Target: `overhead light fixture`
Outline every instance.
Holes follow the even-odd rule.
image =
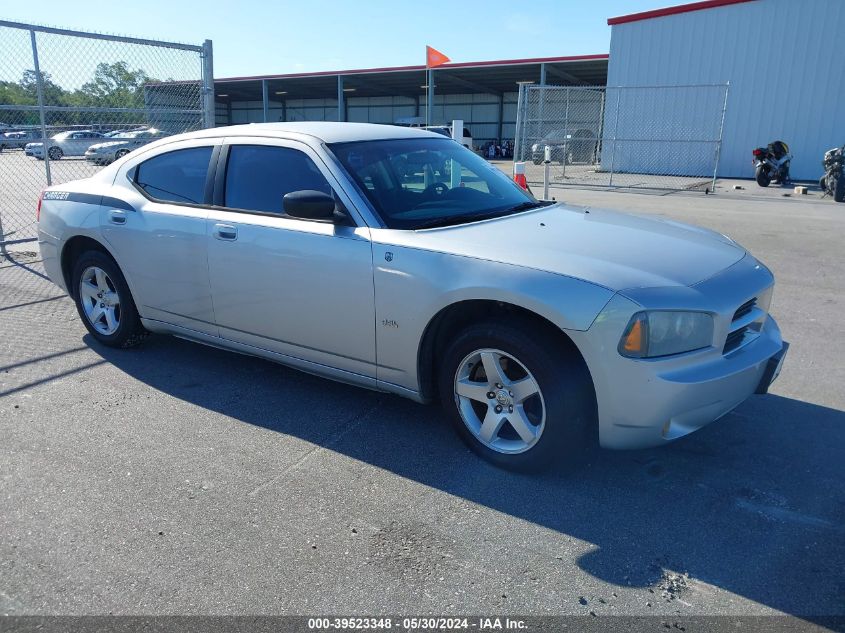
[[[420,88],[425,89],[427,89],[429,87],[426,83],[425,85],[421,85]]]
[[[519,85],[530,85],[536,83],[534,80],[525,80],[523,81],[517,81],[516,84]]]
[[[288,93],[288,91],[276,91],[275,94],[278,95],[283,95]]]
[[[345,88],[344,87],[343,92],[353,92],[357,90],[356,88]]]
[[[217,97],[226,97],[230,96],[228,94],[218,93]]]

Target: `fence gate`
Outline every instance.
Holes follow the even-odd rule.
[[[546,147],[550,149],[549,183],[551,187],[572,186],[682,190],[704,189],[714,184],[717,172],[729,85],[707,85],[640,87],[598,87],[524,85],[520,85],[514,160],[526,162],[526,175],[529,183],[544,183],[545,171],[544,160]]]
[[[45,186],[91,176],[104,164],[158,137],[214,126],[212,48],[210,39],[200,46],[65,30],[0,20],[0,251],[12,244],[36,240],[35,213],[38,195]],[[91,147],[108,142],[115,145],[96,148],[85,155]]]

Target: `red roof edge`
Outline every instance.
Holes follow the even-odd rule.
[[[623,16],[609,18],[607,21],[608,25],[616,25],[683,13],[749,2],[754,0],[703,0],[698,2],[652,10]]]
[[[407,66],[331,71],[324,71],[284,74],[235,77],[215,78],[215,82],[222,81],[239,81],[269,79],[299,78],[384,72],[408,71],[425,70],[427,66],[421,65]],[[593,54],[591,55],[582,55],[558,57],[533,58],[450,63],[444,64],[437,68],[441,69],[491,66],[496,65],[514,65],[547,62],[551,63],[560,62],[597,60],[608,60],[608,54]]]

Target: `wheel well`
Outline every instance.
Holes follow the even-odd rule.
[[[99,251],[111,257],[109,251],[99,242],[87,236],[76,236],[67,241],[63,249],[61,257],[61,265],[63,277],[70,296],[75,299],[75,290],[72,285],[71,281],[71,277],[75,263],[81,254],[87,251]]]
[[[519,321],[527,324],[538,332],[544,332],[554,340],[558,341],[567,352],[573,354],[587,367],[583,357],[575,344],[561,329],[547,319],[529,310],[513,304],[489,300],[468,300],[449,305],[433,317],[427,326],[422,339],[418,356],[418,369],[421,394],[425,399],[434,399],[437,394],[437,367],[450,343],[459,332],[471,324],[483,320]]]

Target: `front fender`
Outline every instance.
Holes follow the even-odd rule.
[[[611,290],[579,279],[503,263],[401,246],[374,243],[373,248],[378,380],[415,391],[420,389],[417,358],[421,340],[431,320],[443,309],[458,302],[472,300],[490,300],[513,304],[542,316],[563,330],[586,330],[614,294]]]

